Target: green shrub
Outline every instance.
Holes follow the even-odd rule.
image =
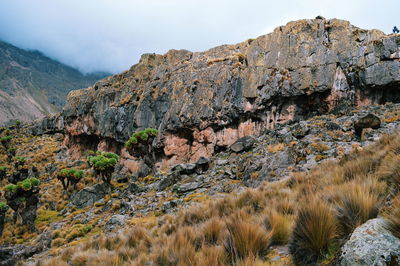
[[[27,158],[27,157],[20,156],[16,156],[15,159],[16,161],[22,163],[26,162]]]
[[[30,182],[28,180],[24,180],[20,185],[21,188],[26,191],[31,190],[32,186]]]
[[[117,163],[119,159],[119,157],[117,154],[109,152],[105,152],[107,153],[96,153],[99,155],[93,156],[89,156],[88,158],[88,162],[89,164],[95,171],[96,176],[100,175],[105,183],[110,183],[112,174],[114,170],[114,168]]]
[[[0,171],[7,171],[8,168],[5,166],[0,166]]]
[[[6,150],[7,148],[8,150],[8,147],[13,137],[8,135],[6,136],[0,137],[0,142]]]
[[[11,184],[7,185],[6,185],[4,189],[7,191],[11,192],[15,192],[17,189],[17,185]]]
[[[36,186],[40,185],[40,180],[36,178],[27,178],[29,179],[25,179],[29,181],[32,186]]]
[[[146,128],[146,129],[133,133],[129,139],[125,144],[125,147],[129,149],[140,142],[146,142],[148,141],[150,137],[154,137],[157,136],[158,132],[159,131],[153,128]]]
[[[28,191],[37,186],[40,184],[40,180],[36,178],[29,178],[27,179],[26,179],[17,183],[16,185],[12,184],[7,185],[3,188],[7,191],[15,193],[18,189],[21,189],[25,191]]]
[[[7,208],[7,204],[4,202],[0,202],[0,210]]]
[[[13,137],[11,136],[2,136],[4,137],[0,137],[0,143],[9,143],[11,141]]]
[[[73,168],[69,169],[64,169],[60,171],[59,175],[66,178],[73,178],[78,180],[82,178],[84,174],[84,171],[82,170],[77,170]]]

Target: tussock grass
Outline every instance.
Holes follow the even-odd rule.
[[[260,225],[254,224],[239,218],[241,216],[237,216],[228,221],[227,224],[228,236],[224,244],[225,249],[227,254],[232,262],[239,261],[240,259],[244,259],[248,257],[256,257],[265,255],[270,244],[271,238],[271,233],[264,230]]]
[[[204,237],[204,243],[210,245],[214,245],[221,242],[223,240],[225,233],[226,235],[226,230],[225,223],[219,219],[215,217],[214,217],[204,223],[201,230]]]
[[[158,221],[144,228],[135,225],[120,234],[99,237],[90,241],[64,250],[59,256],[48,261],[41,262],[37,265],[91,265],[92,261],[98,263],[109,263],[111,265],[273,265],[266,256],[271,245],[281,245],[288,244],[294,263],[301,265],[324,263],[327,257],[332,258],[334,252],[356,227],[379,214],[381,206],[385,206],[386,212],[387,226],[395,236],[400,236],[400,183],[400,134],[384,136],[370,147],[358,149],[338,161],[326,161],[306,173],[295,173],[287,181],[267,182],[256,189],[248,189],[239,194],[227,195],[219,199],[207,200],[180,211],[174,215],[159,216]]]
[[[384,215],[386,219],[386,227],[390,232],[391,230],[392,234],[398,238],[400,238],[400,194],[397,195],[397,196],[393,198],[392,203],[392,205],[385,211]]]
[[[272,211],[267,215],[264,221],[264,224],[266,229],[271,231],[271,243],[275,245],[284,245],[288,243],[292,231],[293,221],[293,216],[280,213],[276,211]]]
[[[301,207],[298,213],[293,231],[292,237],[289,244],[289,248],[295,262],[300,265],[306,265],[314,263],[324,255],[328,251],[328,247],[332,244],[337,234],[337,222],[330,206],[324,202],[320,201],[316,198],[312,198],[309,203]]]
[[[335,187],[336,195],[335,203],[336,213],[341,229],[341,235],[346,236],[353,232],[354,229],[370,219],[377,217],[379,210],[380,201],[378,196],[368,184],[364,184],[354,181]]]

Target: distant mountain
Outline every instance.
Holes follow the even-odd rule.
[[[68,93],[72,90],[84,88],[90,86],[98,80],[106,76],[106,73],[94,73],[85,75],[73,68],[51,59],[37,51],[27,51],[16,47],[10,44],[0,41],[0,125],[11,120],[17,120],[28,121],[43,117],[47,114],[56,112],[60,110],[64,104]]]

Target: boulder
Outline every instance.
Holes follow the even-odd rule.
[[[34,247],[23,245],[13,245],[11,246],[0,246],[0,266],[11,266],[16,265],[16,263],[20,260],[28,258],[32,256],[36,253],[42,251]]]
[[[127,217],[126,215],[113,215],[107,222],[105,225],[105,229],[108,231],[111,231],[118,227],[119,227],[125,224],[125,219],[126,221]]]
[[[242,138],[241,138],[231,145],[230,148],[233,152],[239,153],[244,151],[248,151],[252,148],[255,143],[255,139],[253,137],[247,136]]]
[[[90,187],[87,187],[72,195],[71,200],[71,204],[79,208],[83,208],[87,206],[89,206],[93,204],[97,201],[103,198],[103,197],[111,192],[111,186],[105,183],[100,183]]]
[[[168,201],[163,203],[163,207],[162,207],[164,212],[167,212],[176,207],[179,205],[180,205],[184,202],[180,199],[178,200],[174,200]]]
[[[208,170],[210,161],[209,159],[204,157],[200,157],[198,161],[196,163],[196,173],[200,174]]]
[[[159,191],[162,191],[166,189],[166,188],[175,184],[181,179],[181,174],[180,176],[179,172],[174,172],[170,174],[161,179],[157,187],[158,192]]]
[[[358,120],[354,123],[355,134],[359,137],[361,138],[363,129],[370,128],[374,129],[378,129],[380,126],[381,125],[381,121],[379,117],[370,113],[370,114],[367,115]]]
[[[301,122],[296,124],[291,127],[290,126],[290,131],[293,136],[298,139],[300,139],[304,137],[308,134],[309,130],[310,130],[305,122]]]
[[[377,266],[392,265],[400,265],[400,239],[397,238],[384,228],[385,221],[381,218],[378,218],[367,221],[366,223],[355,229],[350,238],[342,248],[340,260],[340,265],[344,266],[365,265],[373,265]]]
[[[192,163],[188,163],[186,164],[179,164],[174,166],[171,170],[173,172],[175,172],[181,174],[189,175],[195,173],[197,165]]]
[[[196,189],[202,187],[202,182],[190,182],[188,183],[182,184],[175,187],[174,190],[178,193],[184,193],[195,190]]]

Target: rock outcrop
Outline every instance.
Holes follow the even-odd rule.
[[[344,266],[357,265],[400,265],[400,239],[396,238],[388,231],[384,227],[384,220],[380,218],[376,218],[367,222],[355,230],[348,241],[342,249],[342,252],[340,265]]]
[[[137,130],[149,127],[157,128],[161,133],[152,145],[158,150],[159,167],[163,169],[178,163],[195,162],[201,157],[209,157],[216,151],[225,149],[244,136],[256,135],[279,124],[335,110],[347,105],[358,106],[400,101],[400,93],[396,90],[400,83],[400,36],[385,34],[377,30],[365,30],[352,26],[349,22],[335,19],[327,20],[320,18],[312,20],[299,20],[277,28],[272,33],[234,45],[223,45],[204,52],[191,52],[184,50],[171,50],[164,55],[144,54],[138,63],[127,71],[100,81],[90,88],[71,92],[68,96],[68,101],[62,113],[62,125],[67,135],[64,143],[70,148],[71,155],[79,155],[80,149],[99,149],[119,152],[130,135]],[[135,158],[125,157],[126,165],[134,165]]]

